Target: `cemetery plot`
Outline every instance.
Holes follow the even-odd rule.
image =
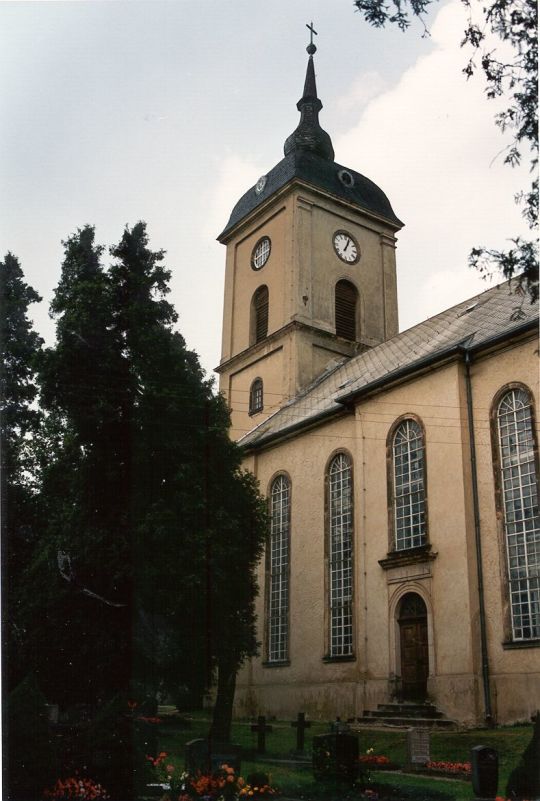
[[[332,732],[313,737],[312,745],[313,751],[313,772],[316,779],[321,780],[327,779],[352,782],[357,778],[359,765],[359,749],[357,736],[346,732]]]

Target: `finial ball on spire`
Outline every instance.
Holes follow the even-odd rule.
[[[313,22],[309,23],[311,24],[305,26],[310,30],[310,43],[306,49],[308,54],[311,56],[315,53],[317,49],[313,41],[313,34],[318,35],[317,31],[315,31],[313,26]]]

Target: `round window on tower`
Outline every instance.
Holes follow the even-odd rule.
[[[269,258],[271,250],[271,242],[269,237],[265,236],[258,240],[258,241],[253,249],[251,257],[251,266],[253,270],[259,270],[265,265]]]
[[[352,188],[354,184],[354,179],[351,173],[344,169],[338,170],[338,177],[341,182],[344,186],[348,188]]]
[[[267,181],[267,176],[263,174],[258,180],[255,186],[255,192],[260,195],[263,191],[266,185]]]

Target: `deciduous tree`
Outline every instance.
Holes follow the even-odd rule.
[[[471,49],[471,53],[463,71],[468,78],[480,69],[486,79],[486,96],[491,99],[503,96],[507,103],[506,109],[496,115],[495,120],[501,131],[509,136],[503,161],[512,167],[528,160],[532,174],[531,184],[516,196],[516,201],[521,204],[524,217],[532,231],[536,230],[538,218],[538,8],[536,0],[493,0],[483,5],[470,0],[461,0],[468,12],[468,22],[460,45]],[[508,250],[502,251],[483,246],[472,247],[468,263],[483,274],[491,274],[496,268],[507,278],[516,277],[519,287],[523,286],[534,301],[538,296],[538,247],[536,238],[528,240],[516,236]],[[413,16],[423,21],[425,14],[435,0],[355,0],[354,4],[368,22],[377,27],[395,23],[404,31],[409,27]],[[500,46],[493,46],[498,38]]]

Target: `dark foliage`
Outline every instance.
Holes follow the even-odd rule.
[[[201,695],[218,675],[216,719],[223,732],[230,727],[235,676],[243,658],[256,652],[254,600],[257,591],[254,570],[262,551],[267,514],[253,478],[240,469],[240,450],[228,438],[229,413],[174,326],[177,314],[167,300],[169,273],[163,266],[164,253],[150,251],[144,223],[138,223],[111,251],[112,265],[103,267],[104,250],[95,244],[93,228],[86,226],[66,241],[62,275],[51,309],[57,320],[57,343],[42,356],[42,399],[47,415],[42,434],[43,474],[41,498],[44,534],[35,554],[30,576],[48,613],[31,630],[35,668],[47,697],[63,705],[82,701],[98,708],[118,693],[139,700],[157,693]]]
[[[4,674],[8,693],[21,682],[28,672],[25,650],[25,620],[18,590],[35,541],[38,506],[36,478],[37,469],[34,444],[42,417],[34,405],[37,396],[36,369],[42,340],[33,330],[28,315],[28,306],[39,301],[40,297],[24,280],[23,273],[17,259],[9,252],[0,266],[0,341],[2,356],[2,370],[0,376],[0,405],[2,450],[1,521],[2,525],[3,615]]]
[[[461,0],[469,13],[468,23],[460,45],[471,48],[472,54],[462,72],[469,78],[479,69],[485,77],[487,85],[486,94],[489,99],[504,96],[508,107],[494,118],[501,131],[510,134],[510,141],[505,150],[504,162],[514,167],[524,160],[529,161],[532,175],[531,185],[515,198],[522,206],[523,215],[531,229],[536,229],[538,218],[538,37],[538,7],[535,0],[496,0],[477,8],[468,0]],[[538,297],[538,243],[536,238],[530,241],[515,237],[511,250],[501,251],[482,246],[472,248],[468,263],[485,275],[499,269],[505,278],[516,278],[519,287],[523,287],[533,301]],[[401,30],[407,30],[414,16],[422,22],[427,33],[423,17],[434,0],[390,0],[389,4],[381,0],[354,0],[356,8],[370,24],[380,28],[388,23],[398,25]],[[493,39],[498,37],[502,46],[493,48]]]
[[[532,738],[526,748],[520,761],[509,777],[506,790],[506,794],[509,798],[526,799],[531,799],[540,797],[540,711],[536,715]]]
[[[42,796],[43,790],[55,779],[58,767],[56,750],[54,738],[49,729],[46,701],[37,684],[35,677],[29,675],[12,691],[7,700],[6,722],[8,735],[5,740],[6,797],[18,801],[34,801]]]

